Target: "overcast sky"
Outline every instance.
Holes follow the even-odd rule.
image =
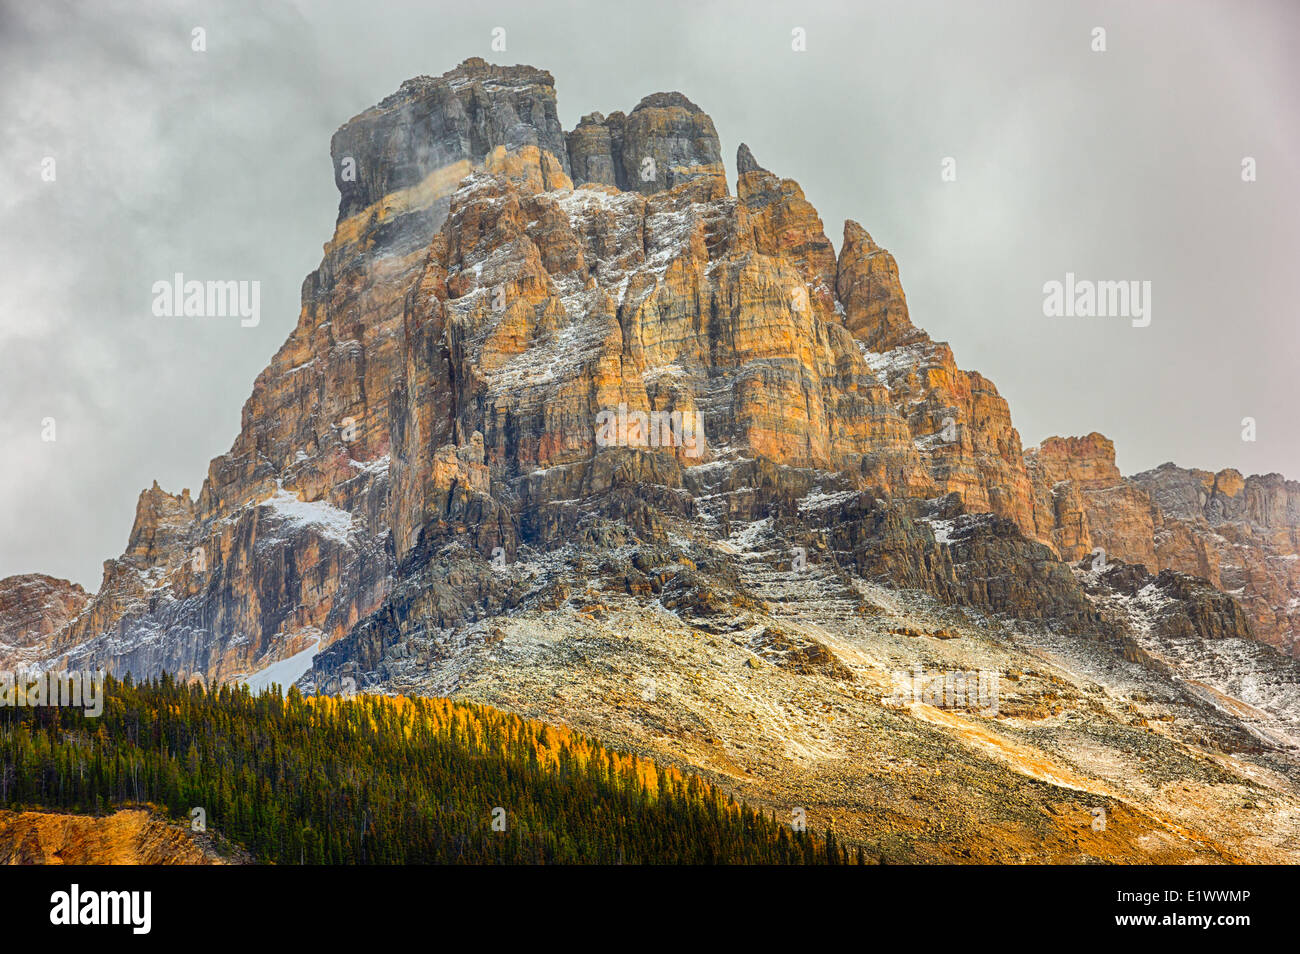
[[[1300,4],[1284,2],[1003,2],[587,3],[187,2],[0,0],[0,448],[0,575],[41,571],[98,587],[101,561],[124,550],[139,492],[153,482],[198,493],[210,459],[229,449],[253,381],[297,321],[301,280],[317,265],[338,205],[327,143],[334,129],[417,74],[438,75],[470,55],[552,71],[566,129],[587,111],[629,110],[647,93],[680,89],[714,118],[733,183],[735,147],[747,141],[763,166],[800,182],[838,248],[845,217],[858,220],[897,258],[914,322],[953,346],[960,365],[991,377],[1008,401],[1026,446],[1053,434],[1104,433],[1115,441],[1125,474],[1173,460],[1185,466],[1300,475],[1295,284],[1300,243]],[[262,322],[253,329],[232,320],[158,321],[150,313],[152,283],[180,271],[194,277],[261,280]],[[1151,281],[1152,323],[1043,317],[1043,284],[1070,272],[1087,279]],[[1258,441],[1242,442],[1241,419],[1257,418]],[[191,51],[191,29],[206,29],[207,53]],[[1258,181],[1241,181],[1244,156],[1256,158]],[[491,31],[505,27],[507,52],[491,52]],[[956,158],[957,181],[941,181],[943,158]],[[1090,50],[1096,26],[1106,28],[1106,53]],[[791,50],[793,28],[806,30],[807,51]],[[55,418],[56,441],[42,441],[43,419]],[[55,182],[42,180],[44,157],[55,157]]]

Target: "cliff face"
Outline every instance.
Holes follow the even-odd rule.
[[[588,462],[600,448],[594,423],[600,411],[625,407],[628,415],[655,412],[703,417],[699,444],[665,441],[655,448],[689,467],[743,450],[796,466],[862,470],[864,459],[898,462],[876,468],[882,476],[917,470],[907,430],[833,310],[834,257],[815,216],[793,183],[749,182],[762,174],[750,173],[733,199],[720,176],[702,175],[649,197],[592,185],[560,193],[533,193],[503,175],[475,174],[453,196],[449,219],[433,244],[408,328],[442,342],[454,369],[433,379],[453,386],[433,403],[446,411],[449,436],[481,432],[494,478],[507,481]],[[620,423],[609,442],[630,447],[647,437]],[[547,474],[557,492],[559,474]]]
[[[621,191],[637,191],[648,196],[699,175],[723,175],[720,144],[711,118],[682,94],[674,92],[648,95],[627,115],[618,111],[606,117],[599,113],[584,115],[576,129],[567,135],[567,155],[575,182],[613,186]]]
[[[1113,443],[1096,433],[1083,438],[1050,438],[1029,457],[1040,499],[1056,506],[1053,538],[1065,558],[1077,559],[1102,547],[1107,558],[1144,566],[1151,572],[1172,571],[1203,579],[1240,601],[1254,637],[1293,656],[1297,653],[1300,589],[1300,485],[1276,475],[1244,477],[1231,468],[1217,473],[1182,468],[1170,464],[1123,479],[1116,467]]]
[[[1049,438],[1027,454],[1029,470],[1038,499],[1040,512],[1049,515],[1049,536],[1063,558],[1071,561],[1093,554],[1096,547],[1103,548],[1107,557],[1158,569],[1154,557],[1154,516],[1144,491],[1123,480],[1117,468],[1113,443],[1095,432],[1083,438]]]
[[[64,629],[84,608],[90,596],[77,584],[40,574],[27,574],[0,579],[0,668],[17,668],[28,662],[36,663],[44,658],[53,637]]]
[[[1271,634],[1290,584],[1291,485],[1223,481],[1202,500],[1163,472],[1121,480],[1104,437],[1052,442],[1026,456],[1006,402],[984,376],[958,368],[951,349],[912,324],[895,261],[857,222],[846,222],[838,256],[798,183],[770,172],[742,145],[732,194],[712,120],[680,92],[649,95],[629,113],[589,114],[567,135],[558,122],[552,76],[530,67],[499,67],[474,59],[438,78],[420,77],[343,126],[330,143],[340,195],[338,221],[319,268],[305,279],[298,325],[254,385],[234,446],[212,462],[198,498],[151,488],[142,494],[126,552],[105,564],[103,585],[83,606],[71,595],[37,612],[33,596],[14,596],[10,644],[32,647],[48,664],[231,680],[307,650],[322,650],[395,618],[390,596],[408,576],[434,573],[419,612],[443,625],[499,610],[515,599],[488,562],[561,545],[601,506],[653,536],[669,532],[632,497],[690,519],[717,485],[738,486],[743,473],[770,481],[745,507],[778,506],[799,471],[883,511],[844,513],[845,526],[887,528],[899,552],[838,530],[847,560],[892,582],[909,581],[942,598],[1032,618],[1096,622],[1083,591],[1064,565],[1103,545],[1117,560],[1200,575],[1247,598],[1251,619]],[[941,541],[925,526],[963,513],[992,515]],[[1276,550],[1276,559],[1226,564],[1235,541]]]

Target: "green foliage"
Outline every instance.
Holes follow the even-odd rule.
[[[469,863],[846,863],[854,859],[832,838],[792,832],[694,777],[604,747],[569,731],[478,706],[437,699],[304,699],[299,693],[251,695],[245,688],[223,687],[210,693],[166,678],[142,685],[109,680],[103,716],[88,719],[78,708],[0,708],[0,806],[102,814],[128,804],[150,803],[177,819],[187,819],[192,807],[204,808],[209,826],[267,862],[340,864]],[[494,808],[504,808],[505,831],[494,830]]]

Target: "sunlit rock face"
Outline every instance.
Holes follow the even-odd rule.
[[[1050,515],[1051,539],[1064,559],[1077,560],[1086,555],[1140,564],[1158,571],[1154,548],[1154,519],[1149,500],[1143,490],[1124,480],[1115,464],[1115,445],[1099,433],[1093,433],[1081,438],[1049,438],[1027,454],[1031,476],[1038,492],[1040,511]]]

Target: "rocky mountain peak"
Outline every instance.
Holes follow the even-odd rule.
[[[633,113],[649,109],[671,109],[680,108],[694,114],[703,114],[703,110],[682,93],[675,91],[654,93],[646,96],[633,108]]]
[[[848,220],[844,224],[843,240],[837,269],[836,288],[845,309],[845,325],[867,348],[877,351],[887,351],[900,346],[928,341],[929,336],[912,325],[894,257],[878,245],[867,231],[856,221]]]
[[[1122,479],[1115,461],[1114,443],[1096,431],[1084,437],[1050,437],[1045,439],[1039,447],[1026,452],[1042,470],[1044,480],[1054,484],[1064,480],[1075,481],[1082,490],[1104,489],[1118,485]]]
[[[1239,598],[1255,637],[1294,656],[1300,631],[1295,593],[1300,591],[1300,485],[1273,474],[1245,477],[1233,467],[1214,472],[1179,467],[1171,463],[1125,478],[1116,466],[1114,443],[1095,432],[1084,437],[1050,438],[1026,455],[1045,512],[1054,513],[1053,539],[1062,555],[1074,559],[1093,553],[1143,567],[1152,574],[1168,571],[1204,579]]]
[[[739,177],[751,172],[765,172],[769,171],[759,165],[756,160],[747,144],[741,143],[738,149],[737,158],[737,173]]]
[[[568,137],[569,162],[576,184],[595,183],[650,195],[691,179],[702,177],[724,177],[720,144],[712,119],[680,92],[661,92],[644,97],[630,113],[614,112],[607,117],[597,113],[588,114]]]
[[[552,74],[527,66],[498,66],[473,57],[439,77],[420,76],[406,81],[394,94],[345,123],[333,136],[331,150],[340,197],[339,222],[362,213],[385,197],[422,212],[426,196],[447,191],[449,177],[462,178],[471,165],[480,164],[498,145],[512,150],[529,145],[550,153],[568,174],[568,155],[556,108],[556,96]]]

